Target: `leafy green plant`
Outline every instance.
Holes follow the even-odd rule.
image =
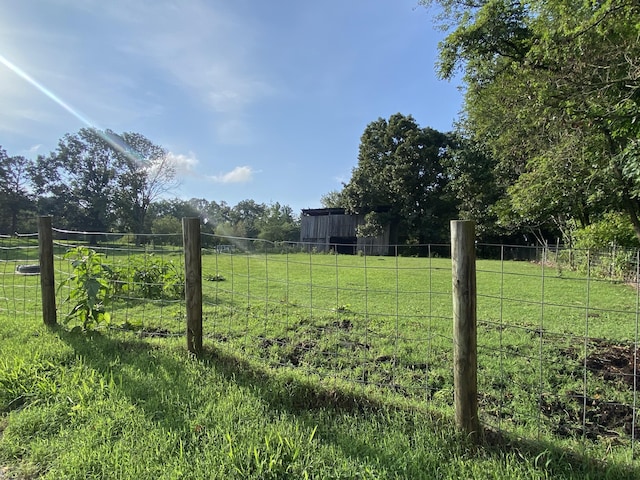
[[[64,302],[74,302],[75,304],[71,310],[66,316],[64,322],[67,323],[73,319],[80,320],[83,329],[89,329],[103,322],[109,324],[111,315],[106,311],[106,305],[110,298],[113,291],[113,285],[109,280],[112,270],[104,261],[104,255],[86,247],[76,247],[65,253],[64,259],[70,259],[73,270],[73,274],[62,282],[59,288],[68,287],[70,292]]]
[[[122,290],[139,295],[144,298],[151,299],[176,299],[181,298],[184,294],[184,275],[180,268],[171,262],[165,262],[151,254],[132,259],[130,265],[118,271],[112,278],[126,279],[126,284],[122,285]]]

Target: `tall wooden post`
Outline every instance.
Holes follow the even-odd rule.
[[[52,218],[48,216],[39,217],[38,228],[39,259],[40,271],[40,277],[42,297],[42,304],[43,320],[46,326],[53,326],[57,324],[54,270],[53,251]]]
[[[475,250],[475,223],[471,221],[451,221],[451,244],[453,299],[454,355],[454,391],[455,419],[457,427],[467,435],[472,441],[477,441],[479,434],[478,403],[477,398],[477,327],[476,308],[477,302],[476,279]]]
[[[185,298],[186,302],[187,338],[187,347],[189,352],[198,355],[202,354],[202,274],[201,251],[200,218],[183,218],[182,223],[183,235],[185,273]]]

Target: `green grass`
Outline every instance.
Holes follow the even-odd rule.
[[[110,307],[114,328],[84,334],[63,326],[50,331],[41,326],[37,303],[38,277],[3,275],[6,296],[0,317],[0,462],[21,478],[419,478],[635,478],[631,440],[617,416],[625,419],[626,410],[607,414],[603,404],[633,405],[633,393],[621,375],[606,377],[595,368],[583,368],[599,352],[628,346],[635,338],[636,292],[632,287],[591,280],[531,263],[478,261],[479,387],[483,422],[502,429],[499,435],[488,429],[483,447],[471,447],[452,427],[452,341],[450,260],[442,259],[285,254],[259,255],[203,255],[204,304],[205,353],[201,359],[190,358],[184,350],[184,305],[180,302],[119,299]],[[166,250],[161,258],[181,264],[180,254]],[[127,254],[110,255],[114,262],[126,262]],[[58,280],[70,271],[58,262]],[[607,424],[606,432],[598,428],[598,419]],[[17,304],[20,315],[8,314]]]

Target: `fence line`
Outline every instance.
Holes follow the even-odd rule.
[[[219,349],[248,357],[273,368],[297,370],[341,385],[350,384],[365,389],[376,389],[450,411],[454,406],[454,352],[452,264],[449,245],[396,246],[391,257],[315,253],[310,245],[200,234],[202,300],[200,317],[204,342]],[[484,428],[532,439],[561,439],[576,443],[604,458],[614,454],[635,463],[639,430],[637,400],[639,323],[638,254],[623,253],[635,270],[616,281],[606,278],[606,263],[623,255],[620,248],[612,255],[552,249],[498,245],[476,245],[477,307],[477,417]],[[189,309],[184,299],[185,277],[177,290],[167,290],[170,275],[189,268],[185,248],[177,246],[180,236],[162,237],[157,244],[136,245],[120,242],[123,234],[75,232],[53,229],[56,285],[74,273],[64,253],[69,248],[88,244],[103,255],[116,276],[110,279],[116,290],[110,308],[113,328],[136,331],[139,336],[185,336]],[[27,297],[40,296],[40,284],[31,276],[14,274],[16,265],[35,262],[33,237],[2,238],[2,311],[39,312],[43,305],[32,306]],[[68,306],[63,303],[64,288],[55,299],[62,315]],[[573,268],[555,263],[565,258],[574,260]],[[426,253],[426,257],[402,256],[418,252]]]

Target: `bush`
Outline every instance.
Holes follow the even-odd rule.
[[[636,250],[640,245],[631,224],[625,216],[619,213],[607,213],[601,220],[573,232],[572,236],[574,248],[558,253],[558,269],[565,265],[574,270],[597,277],[608,278],[624,281],[632,280],[635,275],[636,266],[635,264]]]
[[[184,297],[184,274],[179,266],[155,257],[151,254],[132,258],[129,264],[124,266],[110,266],[104,263],[105,256],[85,247],[77,247],[68,251],[63,258],[70,259],[73,271],[71,276],[62,282],[59,288],[68,287],[70,292],[64,302],[76,302],[65,318],[65,324],[74,319],[79,320],[84,329],[90,329],[103,322],[109,323],[110,316],[105,307],[112,299],[114,294],[124,294],[149,299],[178,299]]]
[[[184,274],[180,268],[171,262],[167,262],[150,254],[132,258],[129,265],[114,270],[111,277],[114,284],[119,285],[119,291],[149,299],[178,299],[184,297]]]
[[[573,234],[573,244],[575,248],[583,250],[608,250],[613,246],[625,248],[638,248],[640,245],[630,222],[625,216],[619,213],[606,213],[602,219],[589,225],[584,228],[576,230]]]

